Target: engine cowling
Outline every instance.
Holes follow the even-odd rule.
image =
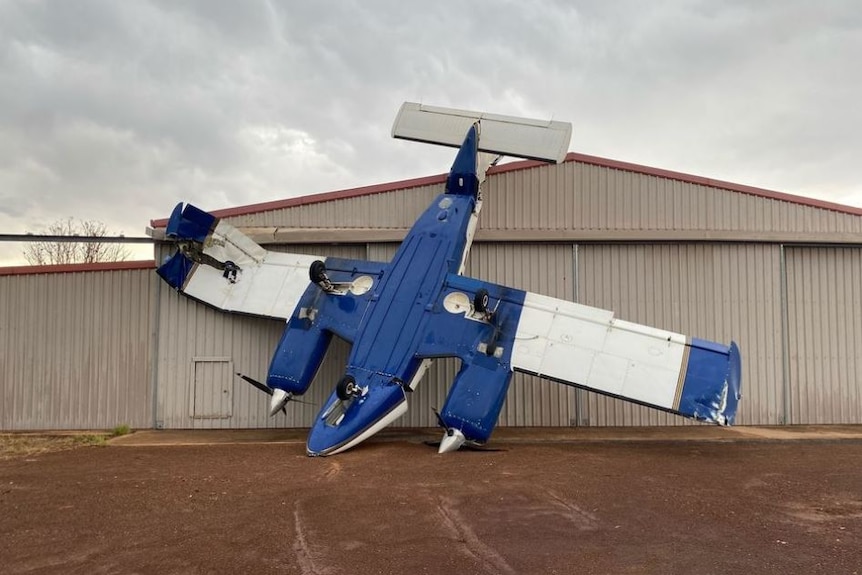
[[[476,357],[472,363],[464,363],[451,386],[445,403],[440,413],[441,420],[448,429],[461,431],[466,441],[483,443],[489,438],[499,416],[513,373],[490,357]]]

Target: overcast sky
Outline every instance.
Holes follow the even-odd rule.
[[[367,0],[351,2],[203,1],[0,1],[0,233],[36,232],[52,221],[69,216],[103,221],[112,232],[140,236],[151,218],[165,217],[179,200],[214,209],[443,173],[449,169],[454,151],[390,139],[391,122],[403,100],[505,114],[570,121],[575,125],[570,150],[862,207],[862,4],[857,0],[671,0],[418,2]],[[0,244],[0,265],[22,264],[19,244]]]

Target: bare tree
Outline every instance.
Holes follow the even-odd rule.
[[[78,220],[70,217],[58,220],[48,226],[46,230],[39,234],[59,236],[76,236],[81,237],[83,241],[57,241],[31,242],[23,250],[24,257],[32,265],[37,265],[123,261],[129,258],[130,254],[129,250],[122,244],[101,242],[96,239],[108,236],[106,226],[102,222],[94,220]]]

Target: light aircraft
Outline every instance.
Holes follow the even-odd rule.
[[[343,375],[314,421],[307,440],[308,455],[329,456],[353,447],[393,422],[408,410],[408,399],[435,358],[456,357],[462,361],[437,420],[445,431],[438,452],[452,452],[464,445],[484,445],[495,426],[514,371],[530,374],[707,422],[732,424],[740,396],[740,354],[735,342],[728,346],[616,319],[611,312],[462,276],[483,201],[481,186],[487,169],[503,155],[555,162],[564,160],[571,134],[571,125],[404,103],[393,126],[393,136],[459,148],[442,192],[416,221],[389,263],[269,252],[225,222],[191,205],[177,204],[166,227],[166,236],[178,243],[178,251],[156,270],[166,282],[187,296],[226,311],[287,320],[287,325],[273,356],[265,383],[240,376],[270,395],[271,416],[308,390],[334,335],[353,345]]]

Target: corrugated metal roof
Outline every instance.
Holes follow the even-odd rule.
[[[707,186],[579,162],[556,165],[532,163],[532,168],[498,172],[486,180],[485,201],[476,237],[477,242],[627,242],[706,241],[773,243],[862,244],[862,219],[859,215]],[[226,218],[231,224],[260,232],[261,242],[268,237],[277,242],[334,243],[366,243],[399,241],[435,196],[443,191],[443,182],[406,189],[354,195],[322,203],[311,203]]]
[[[862,209],[850,206],[710,178],[577,153],[571,152],[567,156],[565,162],[556,167],[577,163],[663,179],[739,193],[767,199],[858,216],[862,216]],[[284,210],[304,206],[427,186],[439,186],[445,182],[446,173],[426,177],[399,181],[281,200],[235,207],[211,211],[215,216],[225,218],[257,214],[277,210]],[[493,167],[489,172],[491,176],[541,167],[550,168],[555,166],[535,161],[517,161]],[[167,225],[167,218],[151,220],[151,227],[162,228]]]

